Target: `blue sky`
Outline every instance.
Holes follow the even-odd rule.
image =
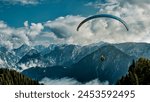
[[[39,1],[39,4],[32,5],[32,4],[27,5],[19,4],[21,3],[15,4],[10,3],[8,2],[10,1],[6,2],[0,0],[0,19],[8,23],[8,25],[18,27],[23,26],[24,21],[28,20],[30,22],[36,22],[34,23],[41,22],[45,22],[48,20],[53,20],[57,18],[57,17],[69,15],[78,15],[87,16],[93,14],[95,14],[97,11],[98,10],[92,7],[88,6],[85,5],[89,2],[94,2],[97,0],[47,0]]]
[[[150,18],[149,20],[150,14],[150,0],[0,0],[0,44],[9,48],[15,48],[23,44],[31,45],[32,46],[41,44],[47,46],[50,44],[68,44],[87,45],[93,43],[97,43],[101,41],[112,43],[133,42],[146,42],[150,43]],[[122,24],[114,20],[108,19],[98,19],[87,22],[81,27],[80,31],[76,31],[77,27],[82,20],[91,15],[99,14],[101,13],[111,14],[122,18],[128,25],[130,31],[125,30]]]

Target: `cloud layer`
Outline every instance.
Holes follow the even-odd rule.
[[[44,83],[46,85],[84,85],[80,82],[79,82],[76,80],[72,78],[67,78],[57,79],[53,80],[55,79],[43,78],[40,82],[40,83]],[[84,84],[85,85],[109,85],[109,82],[108,81],[102,82],[101,82],[97,79],[93,79],[95,80],[92,80]]]
[[[106,0],[107,3],[103,4],[98,4],[98,2],[96,2],[97,7],[100,6],[98,14],[102,13],[106,13],[115,15],[122,18],[122,19],[126,21],[129,27],[129,31],[127,32],[123,25],[119,22],[115,20],[102,18],[103,19],[97,19],[90,21],[86,23],[81,27],[80,31],[77,32],[76,29],[78,25],[82,20],[86,18],[87,17],[69,15],[64,17],[60,17],[52,21],[50,20],[46,22],[36,23],[30,23],[27,21],[24,22],[24,26],[19,28],[14,28],[7,25],[4,21],[0,21],[0,43],[8,47],[8,48],[12,48],[20,45],[21,44],[25,43],[29,45],[36,45],[40,44],[44,45],[48,45],[52,43],[60,44],[64,43],[69,44],[77,44],[84,45],[98,42],[103,41],[112,43],[129,42],[149,42],[150,44],[150,18],[149,20],[150,14],[150,4],[149,0],[125,0],[127,1],[121,0]],[[94,3],[90,3],[90,5],[95,5]]]
[[[117,2],[116,6],[107,6],[100,10],[99,13],[108,13],[116,15],[122,18],[128,23],[130,30],[129,32],[116,32],[115,33],[116,36],[114,36],[115,40],[120,42],[124,41],[145,42],[150,42],[150,37],[149,39],[150,31],[150,26],[149,28],[150,22],[150,18],[149,20],[150,12],[149,14],[150,6],[150,1],[148,0],[141,0],[143,1],[137,0],[126,0],[128,1],[120,0],[107,0],[111,3],[115,3]],[[121,36],[119,36],[119,33],[120,33]],[[110,31],[115,31],[113,30],[112,30]],[[121,37],[122,35],[124,37]],[[119,38],[119,39],[115,39],[117,38]]]
[[[1,21],[0,22],[0,41],[1,45],[3,45],[9,49],[15,48],[18,47],[23,44],[32,45],[34,41],[34,38],[39,34],[40,34],[43,28],[42,24],[40,23],[36,23],[38,24],[32,23],[29,27],[26,21],[25,24],[25,26],[24,27],[16,28],[11,27],[6,24],[5,22]]]

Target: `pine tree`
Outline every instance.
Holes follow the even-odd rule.
[[[150,76],[150,60],[143,58],[138,58],[140,59],[135,62],[134,60],[131,66],[129,67],[128,74],[120,79],[117,83],[117,84],[122,85],[150,85],[150,78],[149,80]]]
[[[35,81],[30,78],[26,77],[28,76],[22,75],[21,73],[14,71],[16,70],[4,69],[0,69],[0,85],[39,85],[38,81]]]

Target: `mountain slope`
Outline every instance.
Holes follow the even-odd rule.
[[[0,69],[0,85],[38,85],[40,84],[36,81],[34,81],[26,76],[23,75],[19,73],[14,70],[4,69]]]
[[[45,77],[47,77],[53,79],[53,78],[56,79],[60,78],[67,77],[73,78],[83,83],[94,79],[98,77],[100,81],[106,81],[106,80],[110,82],[110,84],[114,84],[121,76],[126,74],[128,69],[128,67],[130,64],[131,61],[132,63],[133,58],[122,52],[113,46],[111,45],[106,45],[102,47],[90,54],[85,57],[78,62],[68,67],[59,66],[42,68],[37,67],[35,68],[31,68],[23,71],[22,73],[34,79],[40,80]],[[100,59],[103,54],[106,57],[104,61],[100,61],[102,60]]]
[[[37,49],[32,49],[21,58],[17,64],[18,64],[18,66],[22,67],[22,65],[25,65],[28,69],[29,67],[30,65],[32,68],[33,62],[38,66],[34,66],[37,67],[44,67],[61,66],[65,66],[67,67],[75,63],[76,63],[84,57],[89,54],[98,49],[100,45],[83,46],[73,45],[50,45],[50,46],[44,49],[40,52],[33,51]],[[28,54],[31,53],[30,55]]]
[[[25,44],[24,44],[18,48],[12,50],[15,54],[16,55],[20,58],[22,58],[30,49],[31,51],[31,47]]]
[[[137,58],[143,57],[148,58],[150,59],[150,44],[146,43],[121,43],[119,44],[114,44],[114,46],[122,51],[127,54],[131,56],[133,56]]]
[[[150,58],[150,44],[144,43],[126,43],[116,44],[100,43],[96,43],[98,44],[93,44],[84,46],[74,45],[57,45],[53,44],[47,47],[40,45],[32,47],[31,47],[27,45],[23,45],[20,47],[16,49],[8,50],[4,47],[2,45],[0,48],[0,67],[3,68],[3,67],[8,68],[13,68],[17,70],[22,71],[25,75],[29,75],[29,77],[40,80],[45,77],[54,78],[68,77],[76,79],[81,82],[84,83],[93,79],[97,78],[101,81],[105,81],[107,80],[111,83],[109,84],[114,84],[121,76],[126,74],[129,66],[134,58],[136,61],[139,57],[143,56],[147,58]]]
[[[87,56],[77,63],[78,64],[73,65],[73,70],[70,72],[77,74],[75,75],[79,77],[76,78],[82,80],[80,81],[87,79],[86,81],[88,81],[88,79],[91,79],[97,77],[101,80],[99,81],[104,81],[108,80],[111,84],[115,83],[118,79],[119,78],[123,75],[127,73],[128,67],[133,59],[134,58],[124,53],[113,46],[111,45],[107,45],[98,49],[98,50]],[[103,56],[106,58],[103,60],[101,60],[102,55]]]

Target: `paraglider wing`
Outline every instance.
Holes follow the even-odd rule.
[[[109,14],[98,14],[100,15],[95,15],[87,18],[85,19],[78,25],[77,30],[78,32],[79,30],[79,28],[86,22],[93,19],[102,17],[111,18],[117,20],[122,23],[125,27],[128,32],[129,29],[126,22],[120,18],[116,16]]]

